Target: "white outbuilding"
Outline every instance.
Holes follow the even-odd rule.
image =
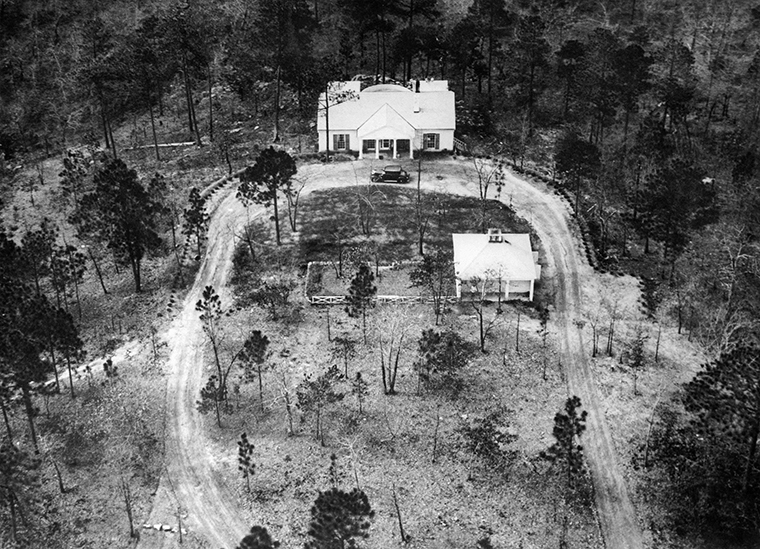
[[[532,250],[529,234],[502,233],[500,229],[489,229],[487,234],[452,234],[457,298],[467,297],[473,294],[484,295],[489,299],[497,299],[501,293],[501,299],[533,299],[535,281],[540,279],[541,267],[538,261],[538,252]]]

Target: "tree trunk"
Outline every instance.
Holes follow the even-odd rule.
[[[110,149],[110,140],[109,136],[108,127],[105,110],[102,104],[102,99],[101,101],[101,119],[104,136],[104,141],[105,141],[104,145],[106,149]]]
[[[258,380],[259,389],[260,403],[260,409],[263,413],[264,410],[263,401],[263,393],[262,370],[262,364],[258,362],[257,366]]]
[[[520,325],[521,315],[519,310],[517,313],[516,340],[516,344],[515,350],[519,355],[519,341],[520,329]]]
[[[363,336],[363,340],[365,345],[367,345],[366,324],[366,305],[362,307],[362,318]]]
[[[71,398],[75,398],[75,392],[73,386],[73,377],[70,357],[67,351],[65,358],[66,358],[67,366],[69,377],[70,388]]]
[[[16,500],[14,492],[8,488],[7,493],[7,504],[10,511],[11,525],[11,540],[13,545],[16,545],[17,539],[17,532],[16,509]]]
[[[121,488],[123,499],[124,499],[127,516],[129,522],[130,534],[130,538],[136,538],[136,533],[134,529],[132,508],[132,504],[131,491],[127,482],[121,476]]]
[[[281,69],[278,65],[276,72],[275,104],[274,107],[274,129],[273,142],[276,143],[280,142],[279,129],[280,102],[281,82]],[[279,246],[279,239],[278,244]]]
[[[21,385],[22,397],[24,404],[30,430],[30,433],[35,451],[35,454],[39,454],[38,440],[34,423],[34,409],[31,398],[30,388],[28,383],[24,383]]]
[[[183,79],[185,90],[185,95],[187,107],[189,129],[191,133],[194,132],[194,125],[192,103],[192,94],[190,86],[190,81],[188,71],[186,52],[183,51],[182,56],[182,67]]]
[[[88,253],[92,262],[93,262],[100,284],[103,291],[104,295],[108,295],[108,291],[105,286],[102,274],[100,267],[93,254],[90,248],[87,246]]]
[[[152,103],[149,97],[149,110],[151,125],[152,132],[154,144],[155,153],[156,157],[156,161],[160,161],[160,156],[155,123],[155,119],[153,107]]]
[[[662,327],[661,323],[658,323],[658,333],[657,337],[656,344],[654,359],[657,364],[658,361],[661,336]]]
[[[380,338],[380,346],[381,368],[381,375],[383,386],[383,393],[388,395],[388,390],[386,378],[387,378],[386,374],[386,370],[384,358],[384,352],[382,338]]]
[[[115,140],[113,134],[112,126],[110,121],[107,117],[106,121],[107,123],[107,128],[109,133],[111,144],[111,148],[114,160],[115,159],[119,158],[118,157]]]
[[[66,491],[62,478],[62,475],[58,464],[56,460],[51,457],[49,457],[55,470],[58,484],[60,493],[65,495]]]
[[[392,492],[394,505],[396,512],[398,524],[399,526],[400,536],[403,543],[407,543],[407,537],[404,530],[399,506],[395,489],[395,484],[392,484]]]
[[[9,443],[13,445],[13,433],[10,424],[6,406],[4,401],[0,398],[0,409],[2,412],[8,438]]]
[[[750,446],[747,459],[742,487],[743,493],[746,498],[749,494],[749,491],[752,471],[757,449],[758,437],[760,434],[760,414],[755,419],[750,436]]]
[[[325,118],[326,140],[326,156],[328,163],[330,159],[330,150],[329,111],[329,83],[326,83],[325,88]]]
[[[213,134],[213,111],[212,88],[213,88],[212,71],[210,63],[207,68],[208,76],[208,90],[209,112],[209,142],[213,143],[214,139]]]
[[[133,274],[133,277],[135,285],[135,293],[141,293],[142,289],[141,283],[140,260],[134,257],[130,257],[130,262]]]
[[[492,95],[492,72],[493,62],[494,40],[494,9],[491,7],[490,12],[488,42],[487,78],[487,91],[489,99]]]

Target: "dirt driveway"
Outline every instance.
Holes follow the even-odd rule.
[[[205,286],[213,285],[221,295],[223,303],[230,303],[230,295],[225,287],[231,266],[235,238],[246,221],[246,212],[232,192],[217,193],[209,232],[209,246],[194,285],[164,337],[170,348],[168,364],[166,447],[167,474],[163,476],[148,524],[175,524],[178,507],[183,517],[183,527],[214,548],[235,546],[257,520],[238,507],[232,485],[235,480],[223,478],[216,471],[215,464],[224,452],[206,440],[201,417],[195,408],[204,374],[204,339],[195,304]],[[609,549],[638,549],[643,547],[642,534],[622,476],[583,343],[582,334],[573,321],[582,317],[583,284],[596,276],[583,257],[582,249],[566,204],[540,184],[533,184],[509,173],[500,198],[533,224],[547,253],[544,276],[553,277],[557,288],[556,310],[551,319],[551,330],[558,335],[561,358],[568,382],[568,393],[578,395],[589,415],[583,442],[593,477],[603,536]],[[302,167],[298,173],[306,183],[304,194],[323,188],[367,184],[372,165],[381,166],[389,162],[364,160],[328,165],[315,164]],[[455,194],[478,194],[477,185],[472,164],[465,160],[444,159],[424,163],[422,188]],[[176,547],[178,536],[144,529],[139,547]],[[403,163],[413,176],[411,186],[416,183],[416,168],[408,161]],[[252,208],[251,215],[261,215],[264,209]]]

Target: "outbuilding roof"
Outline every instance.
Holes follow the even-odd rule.
[[[459,280],[471,280],[476,278],[492,280],[498,278],[505,280],[536,280],[536,270],[529,234],[505,233],[499,233],[500,239],[494,239],[490,234],[452,234],[454,252],[455,274]]]
[[[414,129],[435,130],[455,129],[455,100],[454,93],[446,88],[443,84],[436,81],[437,85],[428,84],[420,87],[420,92],[416,93],[402,86],[391,84],[383,84],[371,86],[356,94],[354,98],[329,106],[329,117],[330,131],[355,130],[365,124],[386,105],[394,112],[384,111],[383,116],[399,117]],[[326,130],[324,110],[320,110],[317,122],[318,130]],[[340,89],[341,84],[350,83],[335,83],[331,89]]]

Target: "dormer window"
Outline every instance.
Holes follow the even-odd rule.
[[[503,242],[503,237],[501,229],[493,228],[489,228],[487,233],[489,237],[489,243],[499,243]]]

